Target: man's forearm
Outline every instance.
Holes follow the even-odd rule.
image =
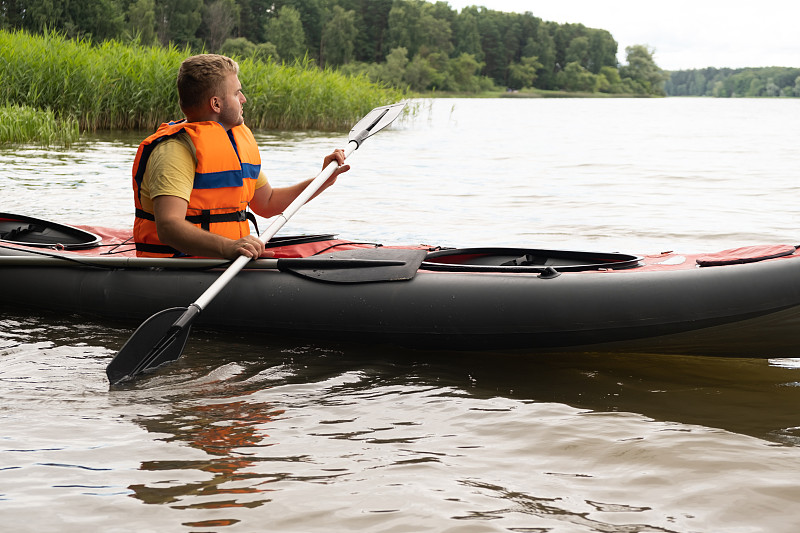
[[[226,237],[208,232],[193,225],[185,220],[167,221],[157,221],[157,228],[159,239],[163,243],[191,256],[204,257],[224,258],[228,256],[232,241]]]

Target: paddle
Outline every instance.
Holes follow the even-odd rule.
[[[194,302],[187,307],[170,308],[157,313],[142,323],[117,354],[107,367],[106,373],[112,385],[134,378],[144,372],[179,358],[187,341],[191,326],[197,316],[244,266],[251,260],[242,255],[232,263],[208,289]],[[403,102],[375,108],[357,123],[350,131],[348,144],[344,151],[345,159],[368,138],[393,122],[405,106]],[[314,195],[339,166],[336,162],[330,162],[306,188],[269,226],[258,238],[265,243],[271,239],[296,211]]]

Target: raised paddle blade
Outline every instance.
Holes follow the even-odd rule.
[[[177,307],[167,309],[154,314],[143,323],[137,329],[106,368],[107,377],[112,385],[131,379],[142,373],[179,358],[187,341],[191,326],[191,320],[186,320],[185,315],[192,312],[193,308]]]
[[[344,251],[304,258],[291,258],[279,259],[277,265],[280,270],[313,280],[334,283],[357,283],[395,281],[405,281],[413,278],[427,254],[426,250],[417,250],[382,248],[370,248]]]
[[[374,109],[358,122],[351,130],[349,136],[349,141],[355,142],[359,146],[367,138],[373,135],[393,122],[399,115],[406,106],[405,102],[398,103],[380,107]]]

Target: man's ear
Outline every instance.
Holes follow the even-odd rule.
[[[220,99],[216,96],[212,96],[209,102],[213,112],[218,113],[221,111],[221,104]]]

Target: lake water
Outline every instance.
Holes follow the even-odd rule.
[[[8,308],[0,300],[0,521],[6,531],[68,532],[102,531],[181,532],[323,531],[448,532],[795,532],[800,517],[800,358],[769,360],[583,353],[519,356],[379,348],[356,344],[300,344],[284,339],[194,331],[181,361],[120,390],[109,390],[103,369],[133,328]],[[539,246],[624,252],[713,251],[753,243],[798,243],[799,99],[438,100],[419,101],[418,114],[369,139],[352,157],[352,170],[290,220],[282,233],[337,232],[343,237],[391,243]],[[23,147],[0,149],[0,210],[76,224],[130,226],[132,215],[129,169],[141,134],[103,133],[68,151]],[[280,186],[317,173],[323,155],[344,144],[345,134],[262,132],[257,135],[271,182]]]

